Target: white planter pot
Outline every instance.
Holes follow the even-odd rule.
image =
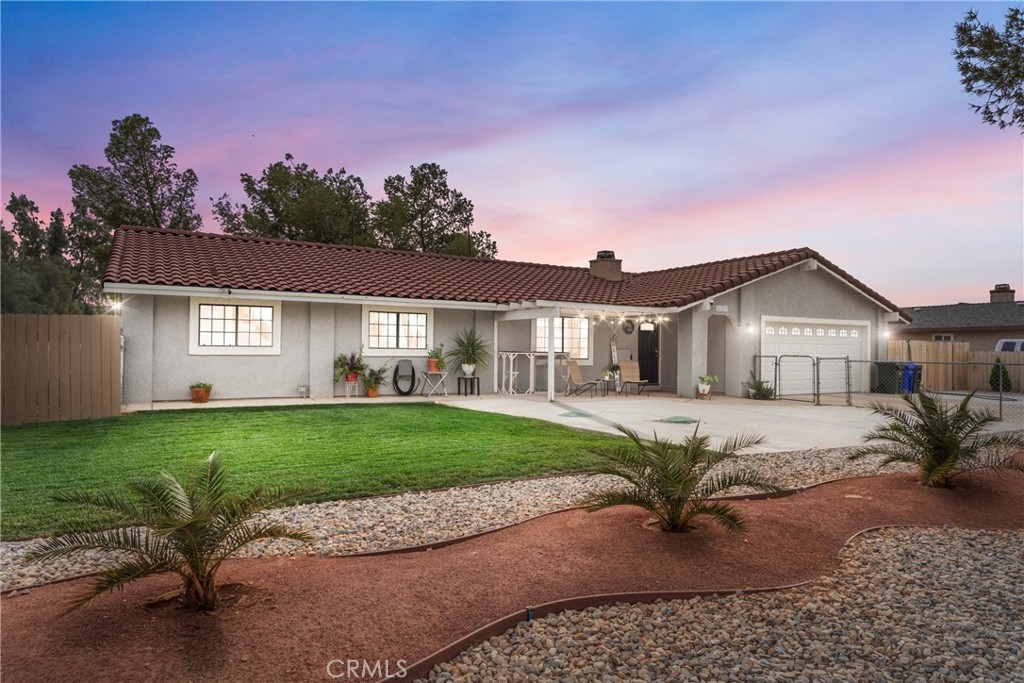
[[[475,364],[462,364],[461,367],[462,371],[465,376],[471,376],[474,374],[476,366]]]
[[[711,384],[702,384],[698,383],[698,392],[702,395],[706,395],[710,393],[711,389]]]

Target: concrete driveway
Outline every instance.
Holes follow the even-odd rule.
[[[480,397],[451,399],[442,402],[461,408],[535,418],[579,428],[615,433],[613,425],[620,423],[630,427],[649,438],[655,431],[663,438],[678,440],[693,433],[696,423],[681,423],[686,419],[700,421],[700,433],[718,440],[742,433],[764,435],[767,441],[750,451],[775,452],[863,445],[863,435],[881,421],[869,409],[853,407],[818,406],[787,401],[760,401],[715,396],[711,401],[680,398],[656,393],[650,396],[608,397],[559,397],[552,404],[543,396]]]

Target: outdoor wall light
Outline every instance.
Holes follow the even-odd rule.
[[[755,326],[752,324],[747,324],[745,329],[748,335],[754,335],[756,330]]]

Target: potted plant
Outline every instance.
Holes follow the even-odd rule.
[[[363,382],[369,398],[376,398],[379,392],[379,388],[386,379],[386,373],[388,369],[388,364],[386,363],[379,368],[374,368],[367,366],[362,373]]]
[[[444,356],[443,343],[429,350],[428,355],[428,372],[438,372],[444,370],[446,366]]]
[[[337,356],[334,363],[335,371],[335,375],[334,379],[336,383],[340,381],[343,376],[346,382],[354,384],[358,381],[359,375],[363,374],[369,367],[363,358],[361,347],[359,352],[353,352]]]
[[[454,348],[446,354],[448,358],[461,365],[462,371],[465,376],[473,376],[477,366],[486,367],[491,357],[486,340],[479,334],[475,328],[468,328],[455,335],[452,342]]]
[[[753,370],[751,370],[749,380],[743,383],[748,389],[750,398],[761,400],[767,400],[774,398],[774,389],[768,381],[756,378]]]
[[[212,390],[212,384],[201,382],[196,382],[189,385],[193,402],[198,403],[207,403]]]
[[[707,397],[710,393],[712,384],[718,382],[719,378],[715,375],[705,374],[698,377],[698,391],[699,395]]]

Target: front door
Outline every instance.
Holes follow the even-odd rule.
[[[653,323],[646,322],[640,324],[638,338],[638,361],[641,380],[646,380],[653,385],[659,384],[659,332],[657,326]]]

